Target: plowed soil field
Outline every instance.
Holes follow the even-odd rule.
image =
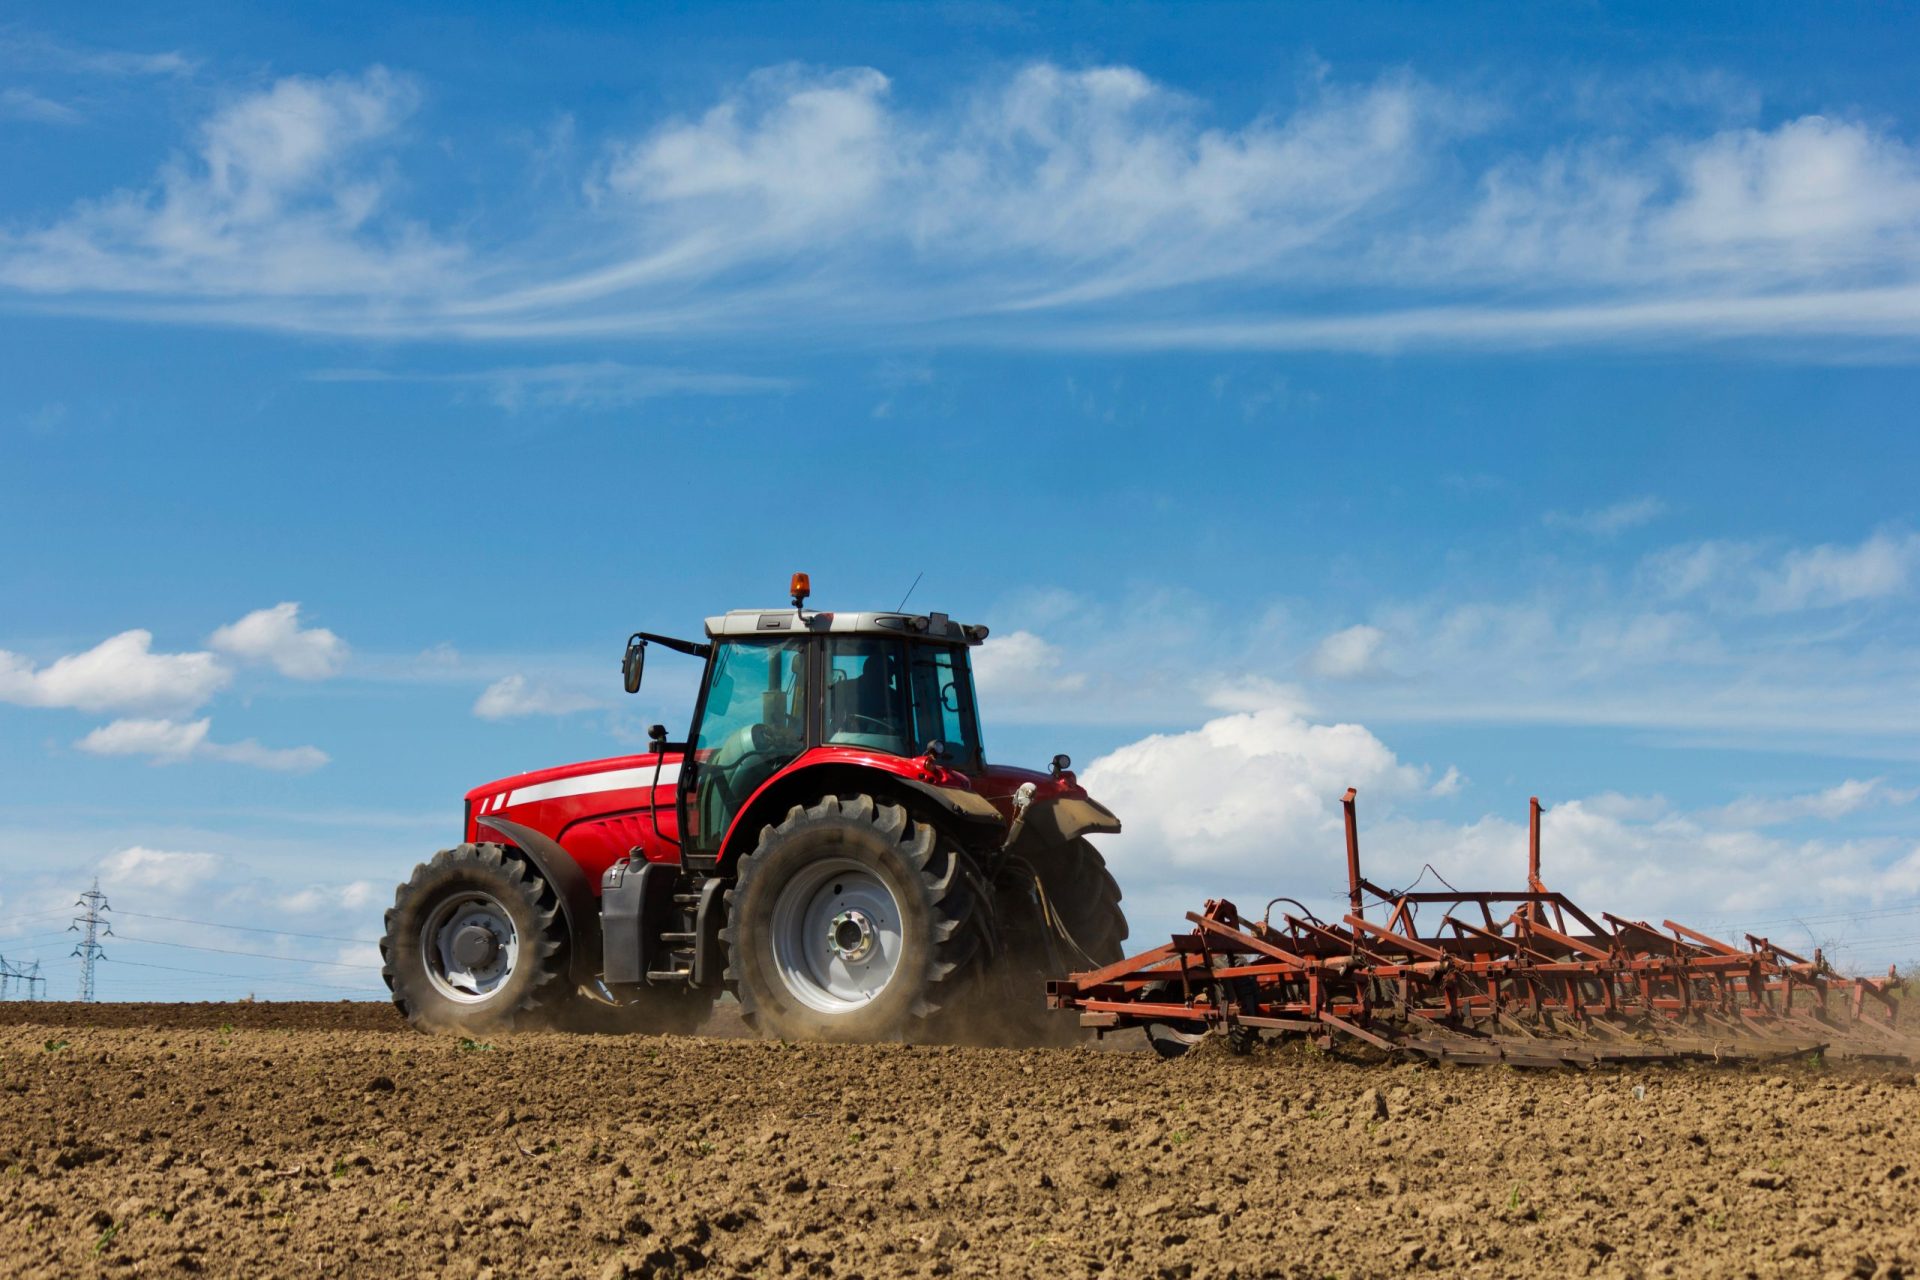
[[[222,1275],[1320,1277],[1440,1272],[1471,1275],[1899,1276],[1920,1268],[1920,1091],[1911,1072],[1869,1067],[1670,1068],[1576,1073],[1365,1065],[1286,1048],[1239,1057],[1207,1047],[1171,1063],[1140,1052],[795,1046],[741,1039],[516,1035],[481,1042],[409,1033],[383,1007],[346,1005],[57,1006],[0,1005],[0,1272],[21,1276]]]

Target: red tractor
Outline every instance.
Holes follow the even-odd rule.
[[[735,611],[707,620],[704,643],[636,632],[622,661],[626,690],[637,693],[649,644],[706,662],[687,742],[670,742],[656,724],[648,753],[567,765],[490,782],[467,793],[463,842],[416,868],[386,915],[382,971],[399,1009],[418,1026],[436,1029],[496,1028],[540,1022],[665,1031],[690,1029],[729,991],[752,1028],[779,1038],[865,1040],[966,1035],[1013,1039],[1046,1033],[1045,978],[1120,960],[1127,931],[1117,885],[1087,835],[1119,831],[1118,819],[1081,789],[1062,754],[1045,774],[985,762],[968,653],[988,632],[936,614],[809,611],[807,575],[794,575],[791,608]]]

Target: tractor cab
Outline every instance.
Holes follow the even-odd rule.
[[[644,634],[629,642],[629,668],[637,666],[635,646],[652,640],[708,659],[688,741],[660,747],[685,751],[678,782],[684,859],[697,864],[717,859],[739,813],[763,786],[804,754],[826,748],[833,757],[859,753],[906,758],[924,757],[960,774],[979,774],[984,765],[968,648],[985,641],[987,627],[956,624],[943,614],[835,613],[805,609],[805,575],[796,575],[793,606],[774,610],[736,610],[706,620],[707,644],[697,645]]]

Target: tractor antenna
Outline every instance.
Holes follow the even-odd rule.
[[[917,574],[913,582],[897,607],[895,612],[902,612],[906,603],[917,587],[924,574],[924,570]]]

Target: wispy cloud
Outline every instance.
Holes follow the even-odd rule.
[[[912,333],[971,343],[1050,343],[1090,348],[1336,349],[1819,338],[1915,340],[1920,329],[1920,155],[1905,137],[1837,114],[1686,134],[1640,118],[1603,130],[1570,105],[1564,142],[1547,151],[1498,136],[1498,107],[1411,74],[1309,85],[1291,106],[1227,120],[1205,100],[1128,67],[1036,63],[931,97],[904,92],[876,68],[769,67],[722,91],[707,108],[600,141],[590,178],[577,192],[544,195],[523,224],[499,227],[409,213],[405,158],[424,87],[380,68],[323,78],[294,76],[227,100],[147,185],[97,197],[0,239],[0,283],[44,306],[180,322],[246,324],[397,339],[806,334],[808,339],[885,345]],[[505,395],[649,396],[660,384],[641,374],[523,370]]]
[[[75,125],[85,120],[83,114],[73,107],[25,88],[15,86],[0,90],[0,118],[55,125]]]
[[[321,370],[310,375],[313,381],[351,383],[418,383],[480,388],[491,402],[510,412],[531,406],[597,410],[625,407],[648,400],[673,396],[735,396],[781,393],[800,385],[790,378],[600,361],[446,372],[355,368]]]
[[[1570,530],[1602,538],[1611,538],[1627,530],[1651,523],[1666,512],[1666,504],[1655,496],[1644,496],[1577,513],[1550,511],[1542,519],[1550,527]]]
[[[472,709],[475,716],[483,719],[498,720],[531,716],[562,715],[596,708],[605,705],[601,699],[528,680],[524,675],[514,674],[502,678],[489,685],[477,699]]]
[[[1763,613],[1789,613],[1863,603],[1907,594],[1920,567],[1920,535],[1880,531],[1855,544],[1833,544],[1780,548],[1754,542],[1713,540],[1671,548],[1649,557],[1643,567],[1645,575],[1670,598],[1696,598],[1718,608]]]
[[[193,74],[199,62],[178,51],[143,51],[112,49],[68,43],[40,33],[9,31],[0,33],[0,64],[17,69],[42,70],[107,77],[159,76],[172,77]]]

